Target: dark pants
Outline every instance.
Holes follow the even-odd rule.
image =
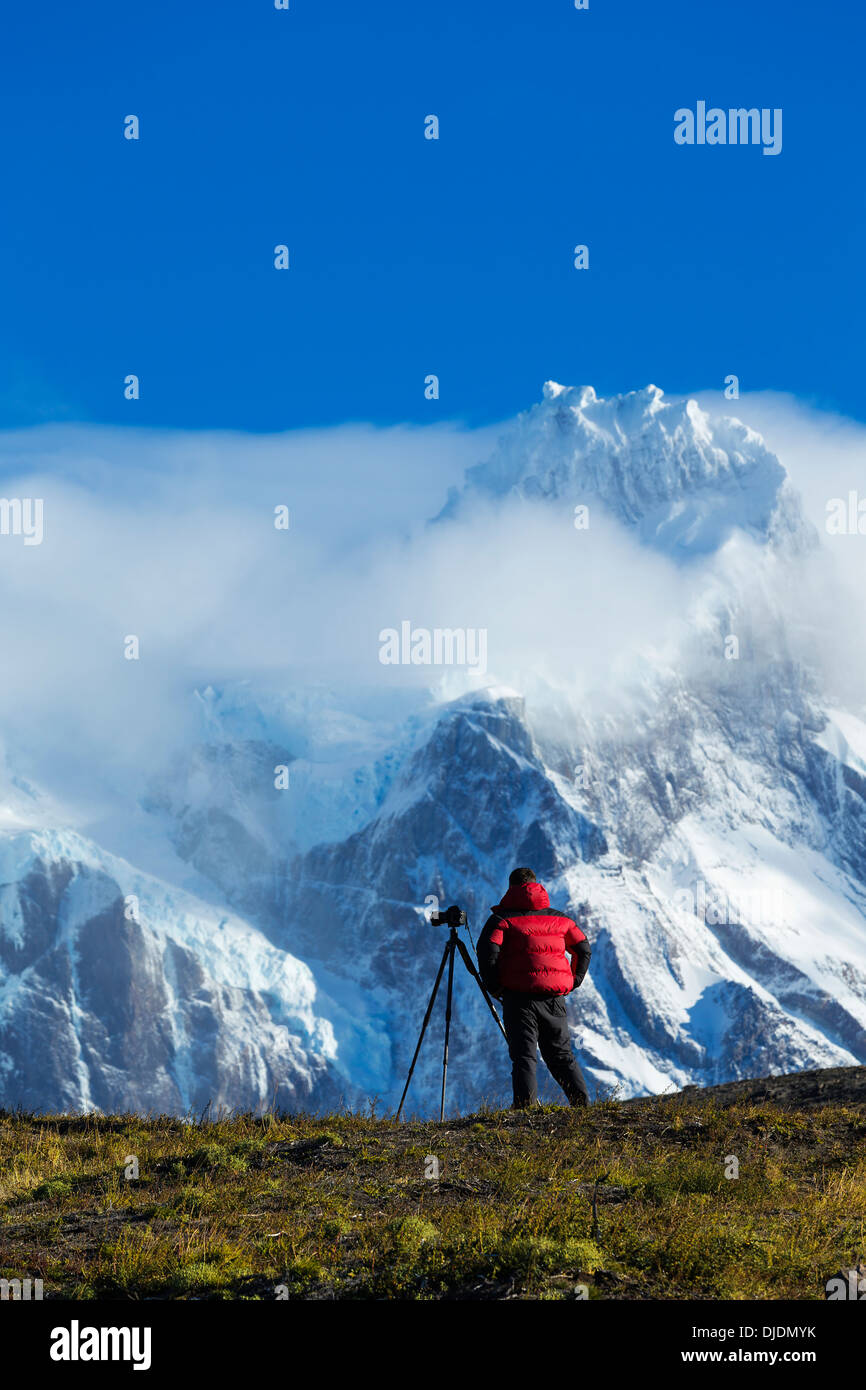
[[[503,994],[503,1021],[508,1041],[511,1060],[514,1106],[521,1107],[535,1103],[537,1099],[536,1073],[537,1049],[553,1077],[574,1107],[589,1104],[586,1084],[571,1045],[564,996],[541,997],[507,990]]]

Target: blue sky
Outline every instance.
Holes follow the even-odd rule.
[[[289,12],[275,12],[271,0],[149,0],[143,7],[96,0],[83,7],[50,2],[12,8],[4,20],[0,115],[4,132],[0,244],[0,428],[58,420],[261,432],[363,419],[379,424],[460,419],[476,426],[509,416],[538,398],[543,379],[592,384],[605,394],[655,382],[671,393],[718,388],[735,372],[743,391],[780,390],[864,420],[863,367],[862,10],[842,1],[734,0],[713,7],[690,0],[592,0],[586,13],[567,0],[392,0],[292,0]],[[776,158],[751,147],[677,147],[672,113],[701,99],[712,105],[783,108],[783,150]],[[571,250],[578,241],[590,247],[590,271],[574,271]],[[124,401],[122,380],[131,371],[141,378],[141,400]],[[139,142],[123,139],[123,118],[134,112],[142,122]],[[291,270],[273,269],[273,247],[290,245]],[[440,141],[423,139],[424,116],[440,117]],[[440,376],[440,400],[424,400],[424,377]]]

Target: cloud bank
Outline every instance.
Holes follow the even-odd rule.
[[[552,685],[578,699],[621,690],[649,651],[658,662],[673,660],[697,600],[720,584],[718,557],[695,563],[687,577],[665,557],[640,547],[625,529],[598,516],[589,531],[575,532],[571,508],[520,502],[480,503],[458,520],[428,525],[466,468],[490,455],[498,429],[346,427],[273,436],[177,433],[52,425],[0,435],[0,495],[44,500],[43,544],[25,547],[20,536],[0,536],[1,638],[0,731],[12,764],[24,774],[71,797],[140,796],[151,771],[201,732],[196,688],[236,680],[334,686],[346,693],[412,686],[452,697],[468,684],[495,681],[538,695]],[[821,531],[822,553],[805,563],[798,586],[782,583],[775,601],[787,606],[793,635],[808,630],[803,650],[827,664],[835,688],[861,692],[865,666],[859,652],[866,536],[829,538],[823,528],[827,498],[863,486],[866,428],[780,397],[754,396],[737,402],[701,401],[714,413],[735,414],[764,434],[804,497],[806,513]],[[380,632],[406,621],[430,629],[486,629],[487,661],[484,675],[444,668],[381,665]],[[725,562],[738,568],[745,592],[757,558],[747,547],[734,547]],[[289,508],[289,530],[274,527],[275,508]],[[138,638],[139,660],[123,656],[129,637]]]

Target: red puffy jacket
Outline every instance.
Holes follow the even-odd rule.
[[[569,992],[581,983],[587,971],[591,952],[586,936],[569,916],[550,908],[548,894],[541,883],[532,882],[509,888],[483,930],[478,949],[482,978],[487,986],[495,991],[510,990],[540,995],[561,995]]]

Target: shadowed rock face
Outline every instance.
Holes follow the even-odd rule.
[[[333,1107],[346,1091],[321,1058],[309,1057],[298,1039],[272,1021],[268,999],[249,989],[229,988],[210,979],[194,952],[158,936],[127,916],[121,889],[110,877],[83,864],[65,861],[49,864],[39,862],[18,884],[4,887],[6,918],[20,920],[20,940],[0,937],[7,989],[0,1025],[0,1092],[6,1108],[186,1113],[206,1108]]]

